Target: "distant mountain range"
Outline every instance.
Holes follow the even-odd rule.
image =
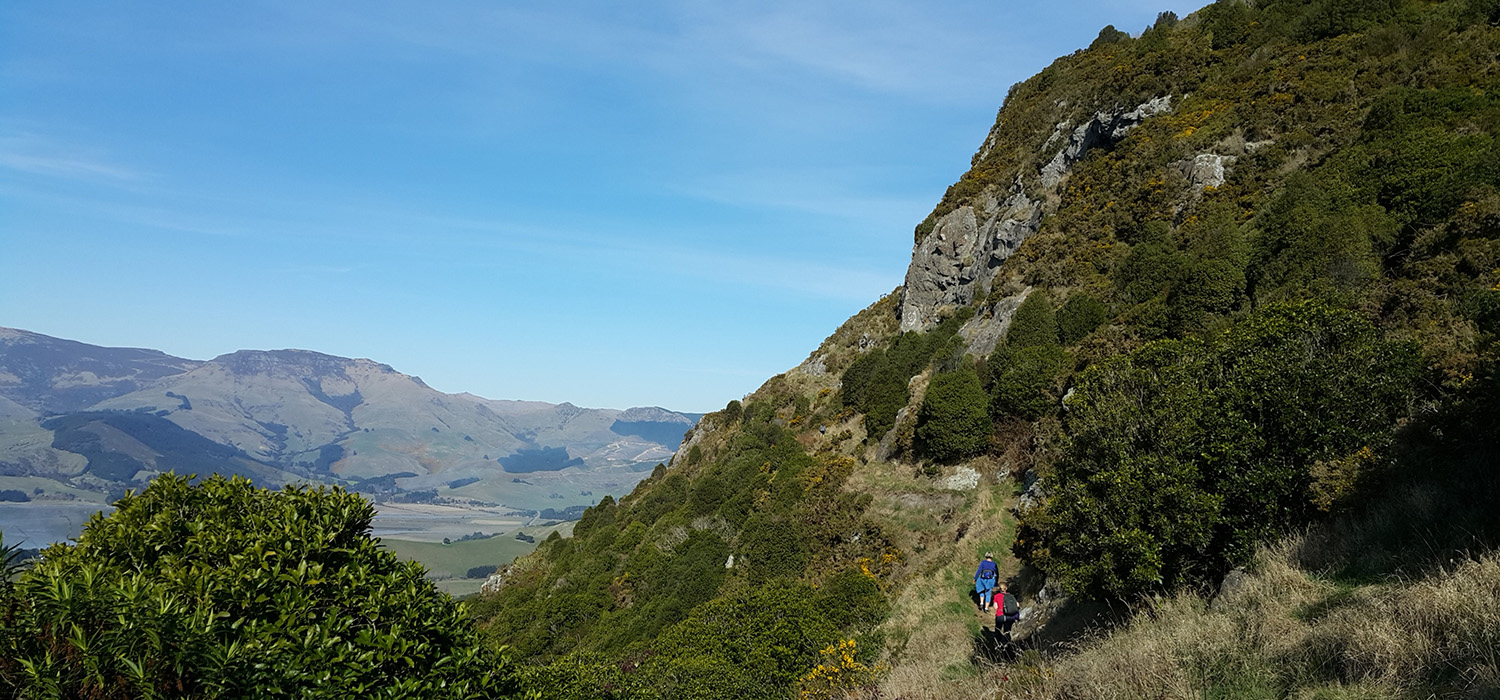
[[[9,477],[43,478],[59,485],[58,493],[115,493],[165,471],[239,473],[271,486],[300,479],[343,484],[365,491],[399,493],[518,478],[510,475],[568,470],[620,472],[626,489],[656,463],[668,459],[700,416],[653,407],[624,410],[581,408],[573,405],[487,399],[470,394],[445,394],[385,364],[301,350],[240,350],[205,362],[175,357],[156,350],[100,347],[16,329],[0,328],[0,482]],[[29,489],[45,497],[47,486]]]

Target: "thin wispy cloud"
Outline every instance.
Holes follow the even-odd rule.
[[[143,179],[146,174],[138,169],[103,159],[76,148],[70,148],[34,134],[15,134],[0,137],[0,168],[37,175],[62,178],[135,182]]]
[[[868,183],[881,179],[879,175],[852,169],[822,168],[797,168],[777,169],[764,168],[750,171],[739,170],[714,172],[669,185],[672,192],[747,209],[777,209],[808,213],[881,229],[902,228],[905,221],[918,221],[933,204],[928,198],[899,194],[883,196],[878,192],[883,188]]]

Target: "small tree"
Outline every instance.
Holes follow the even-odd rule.
[[[972,363],[966,363],[956,371],[936,374],[933,379],[918,413],[916,432],[916,446],[920,453],[941,461],[953,461],[973,456],[983,451],[987,445],[992,426],[986,409],[987,397]]]
[[[1051,345],[1057,345],[1059,339],[1057,319],[1049,298],[1044,290],[1038,290],[1029,294],[1014,314],[1006,335],[1007,344],[1016,348]]]
[[[1061,342],[1065,345],[1074,345],[1094,330],[1105,323],[1108,318],[1108,314],[1104,304],[1094,297],[1084,292],[1076,292],[1070,295],[1056,316]]]
[[[991,357],[989,365],[993,383],[991,387],[990,410],[995,418],[1016,417],[1033,420],[1048,412],[1058,403],[1058,379],[1069,366],[1069,355],[1056,345],[1030,347],[1019,349],[1004,348]]]

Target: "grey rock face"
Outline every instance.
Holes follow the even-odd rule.
[[[1038,230],[1049,199],[1073,166],[1093,148],[1113,145],[1147,118],[1171,110],[1171,96],[1161,96],[1133,108],[1099,112],[1069,132],[1067,122],[1059,123],[1045,149],[1064,139],[1062,149],[1032,177],[1036,199],[1028,195],[1025,179],[1019,176],[1007,191],[989,190],[976,204],[960,207],[939,218],[930,234],[916,244],[905,280],[900,315],[902,331],[924,330],[932,324],[943,307],[966,305],[988,289],[1001,263],[1017,251],[1024,240]],[[985,332],[983,342],[992,350],[1004,328]],[[992,146],[993,133],[984,148]],[[1000,325],[1008,325],[1008,314]],[[1219,162],[1221,179],[1224,161]]]
[[[1171,96],[1162,96],[1142,104],[1133,109],[1097,113],[1094,117],[1075,128],[1069,138],[1067,143],[1042,170],[1039,183],[1043,189],[1053,189],[1074,165],[1085,157],[1089,150],[1099,146],[1107,146],[1118,142],[1132,129],[1150,116],[1169,111],[1171,107]],[[1059,132],[1054,132],[1055,139]]]
[[[1028,288],[1020,294],[1008,297],[998,302],[988,314],[976,315],[959,330],[959,335],[965,339],[967,352],[980,356],[989,355],[1004,337],[1017,310],[1032,290]]]
[[[1025,475],[1025,487],[1016,507],[1016,512],[1024,512],[1040,505],[1045,502],[1049,495],[1044,484],[1034,470],[1028,470]]]
[[[1206,153],[1197,155],[1193,159],[1180,161],[1173,164],[1193,185],[1196,189],[1200,190],[1210,187],[1220,187],[1226,182],[1226,167],[1232,164],[1238,159],[1233,156],[1229,156]]]
[[[901,331],[924,330],[943,306],[970,304],[976,293],[985,289],[993,279],[1000,264],[1017,250],[1023,241],[1038,230],[1043,212],[1040,204],[1016,190],[1006,200],[985,208],[997,212],[980,226],[973,206],[960,207],[942,218],[929,236],[915,246],[903,289]]]
[[[826,356],[821,354],[809,358],[795,369],[810,376],[821,377],[827,375]]]

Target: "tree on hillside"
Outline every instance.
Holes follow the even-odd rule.
[[[336,488],[289,486],[279,492],[257,488],[246,479],[215,476],[198,483],[171,473],[155,478],[142,493],[123,497],[111,515],[94,515],[74,545],[54,544],[19,578],[0,624],[0,686],[26,697],[144,698],[149,697],[289,697],[494,698],[519,692],[507,661],[483,650],[462,608],[428,582],[420,564],[400,561],[369,535],[374,508],[359,496]]]
[[[1056,317],[1061,342],[1065,345],[1074,345],[1108,320],[1108,313],[1103,303],[1093,296],[1085,292],[1074,292],[1057,312]]]
[[[1056,407],[1061,396],[1058,379],[1071,367],[1069,354],[1054,344],[1016,349],[1003,346],[993,354],[987,364],[991,376],[990,393],[990,411],[995,418],[1018,417],[1034,420]]]
[[[966,362],[956,371],[939,373],[934,376],[919,410],[915,434],[917,451],[939,461],[954,461],[977,455],[986,448],[992,427],[987,408],[988,399],[972,363]]]
[[[1028,295],[1014,314],[1006,334],[1006,343],[1012,347],[1019,348],[1052,345],[1057,345],[1059,340],[1057,320],[1048,295],[1044,290],[1037,290]]]

